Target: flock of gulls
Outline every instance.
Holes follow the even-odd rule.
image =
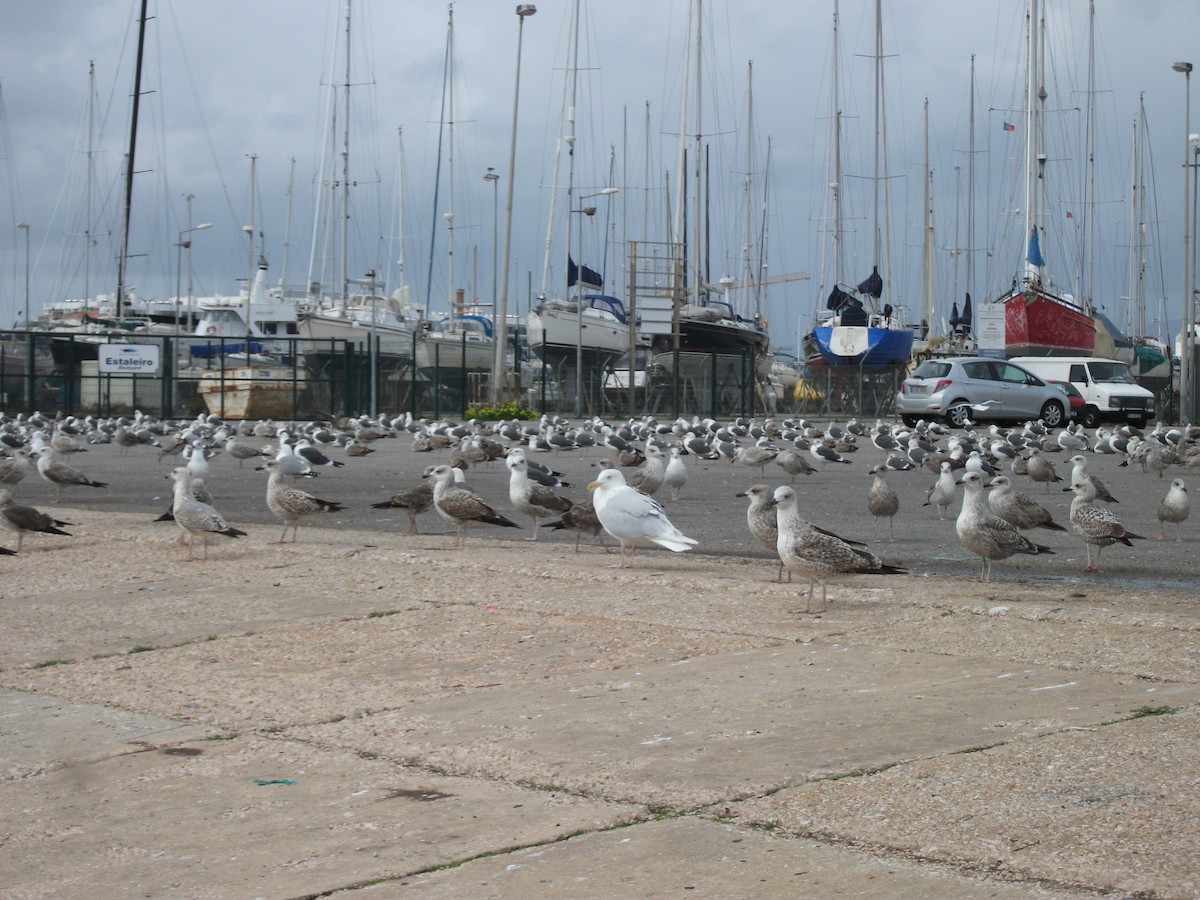
[[[121,457],[153,452],[178,462],[167,477],[174,481],[172,505],[158,518],[175,521],[190,558],[207,558],[210,538],[245,536],[219,512],[209,491],[210,461],[219,456],[266,471],[265,504],[283,527],[277,543],[295,542],[301,522],[345,507],[306,490],[317,471],[343,468],[349,459],[373,453],[380,439],[407,437],[413,450],[435,455],[420,481],[372,506],[406,513],[411,534],[418,533],[417,517],[432,510],[455,528],[455,547],[465,547],[468,527],[524,528],[518,520],[527,518],[532,542],[544,528],[574,532],[576,553],[583,535],[593,535],[607,554],[606,535],[619,543],[618,568],[633,567],[638,547],[649,543],[680,553],[700,544],[671,523],[663,504],[679,500],[688,482],[688,459],[721,462],[759,473],[782,472],[789,482],[774,488],[756,483],[736,496],[746,500],[746,521],[751,537],[779,559],[777,581],[805,578],[809,612],[820,586],[820,609],[825,608],[828,580],[855,574],[906,574],[905,567],[884,561],[862,541],[845,538],[812,523],[797,478],[869,457],[871,481],[865,504],[878,532],[884,518],[892,542],[901,501],[887,479],[900,471],[934,476],[923,503],[943,522],[960,501],[954,529],[962,546],[981,560],[981,580],[989,581],[993,564],[1013,556],[1054,554],[1047,535],[1071,530],[1085,545],[1088,572],[1096,572],[1104,547],[1141,540],[1112,509],[1119,501],[1087,466],[1096,455],[1115,456],[1122,466],[1163,479],[1170,470],[1200,466],[1200,428],[1099,428],[1090,434],[1073,424],[1055,433],[1037,421],[1008,429],[994,426],[951,432],[934,421],[909,427],[882,422],[819,425],[800,419],[738,419],[723,423],[699,417],[664,422],[649,417],[613,423],[596,418],[576,424],[547,415],[535,422],[466,423],[366,416],[331,422],[223,422],[211,415],[171,423],[140,414],[112,419],[7,415],[0,411],[0,526],[16,535],[16,548],[0,547],[0,556],[20,553],[26,534],[69,536],[71,524],[16,499],[22,479],[37,477],[53,486],[57,505],[69,488],[106,489],[71,461],[92,444],[117,444]],[[594,448],[606,457],[583,499],[565,497],[563,475],[543,460]],[[1172,526],[1177,541],[1190,509],[1185,480],[1172,477],[1157,509],[1159,541]],[[501,461],[508,471],[510,509],[498,509],[468,483],[471,468]],[[1068,523],[1059,523],[1035,496],[1039,489],[1073,492]]]

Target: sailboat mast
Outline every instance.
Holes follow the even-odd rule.
[[[924,101],[923,141],[924,155],[924,232],[923,255],[923,319],[927,324],[933,321],[934,288],[933,283],[933,249],[934,245],[932,191],[931,181],[932,177],[929,156],[929,102],[927,96]]]
[[[1095,88],[1095,3],[1091,0],[1089,7],[1087,98],[1087,181],[1085,191],[1082,250],[1084,255],[1082,298],[1086,307],[1091,308],[1093,301],[1095,247],[1095,225],[1093,219],[1095,200],[1096,93]]]
[[[974,188],[975,134],[975,55],[972,53],[970,65],[969,128],[968,143],[967,189],[966,256],[966,294],[971,294],[974,290],[973,276],[974,242]]]
[[[121,250],[118,262],[118,275],[116,314],[119,319],[123,314],[126,272],[128,255],[134,171],[143,63],[148,0],[141,0],[139,20],[139,26],[129,140],[125,176]]]
[[[881,125],[883,61],[882,32],[882,0],[876,0],[876,31],[874,89],[874,143],[873,188],[872,251],[874,265],[879,266],[881,255],[880,204]]]
[[[570,93],[566,121],[567,133],[564,138],[567,148],[567,193],[566,249],[569,257],[573,231],[575,146],[576,136],[575,128],[578,70],[579,10],[579,0],[575,0],[572,9],[569,85]],[[569,273],[564,272],[565,289],[562,295],[565,299],[570,294]],[[579,302],[582,311],[582,287],[576,289],[580,295]],[[583,259],[575,261],[578,267],[583,267]],[[581,354],[582,341],[580,337],[578,347]]]
[[[700,305],[701,274],[700,264],[701,260],[700,246],[702,214],[701,193],[703,172],[701,151],[702,135],[702,62],[703,0],[696,0],[695,75],[694,151],[693,155],[694,177],[693,211],[694,221],[692,241],[692,255],[695,261],[692,288],[693,303]]]
[[[348,242],[350,215],[349,203],[350,197],[349,189],[350,181],[349,158],[350,124],[351,48],[351,0],[346,0],[345,15],[345,50],[343,94],[344,102],[342,160],[342,194],[341,215],[340,292],[343,308],[347,305],[349,288],[348,265]]]
[[[453,169],[454,147],[454,94],[453,71],[453,4],[448,5],[447,68],[447,99],[448,109],[447,132],[448,137],[447,144],[447,192],[448,196],[447,209],[443,216],[447,224],[447,243],[448,301],[451,314],[456,311],[456,297],[454,279],[454,188]]]
[[[841,188],[843,181],[841,143],[841,118],[839,76],[839,14],[837,0],[834,1],[833,31],[832,99],[834,110],[833,150],[834,156],[834,177],[833,182],[834,204],[833,259],[834,282],[838,279],[843,271],[842,242],[843,209]]]
[[[95,89],[95,68],[94,61],[89,61],[88,74],[88,138],[86,160],[85,220],[84,273],[84,321],[88,320],[88,306],[90,302],[90,261],[92,242],[92,196],[95,170],[94,159],[94,123]]]
[[[739,280],[745,290],[753,285],[756,294],[758,279],[751,262],[752,238],[751,232],[752,150],[753,114],[753,61],[747,63],[747,121],[745,151],[745,161],[746,169],[743,179],[743,228],[742,271]]]
[[[1043,99],[1041,88],[1040,31],[1039,5],[1037,0],[1030,0],[1028,29],[1028,57],[1026,79],[1026,150],[1027,166],[1025,212],[1026,225],[1025,238],[1028,242],[1032,235],[1040,232],[1040,212],[1039,177],[1045,161],[1040,152],[1041,106]],[[1041,285],[1040,268],[1027,255],[1027,263],[1024,281],[1029,285]]]

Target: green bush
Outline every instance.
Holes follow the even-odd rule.
[[[538,413],[528,407],[514,403],[506,403],[495,407],[476,404],[471,404],[466,411],[466,417],[488,421],[509,420],[513,419],[524,420],[532,420],[538,418]]]

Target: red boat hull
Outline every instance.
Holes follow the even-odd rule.
[[[1089,356],[1094,352],[1095,328],[1091,315],[1081,307],[1051,294],[1036,290],[1031,290],[1012,294],[1004,299],[1006,356]]]

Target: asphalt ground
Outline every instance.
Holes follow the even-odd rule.
[[[1044,505],[1067,532],[1036,531],[1036,541],[1053,549],[1053,555],[1011,558],[993,565],[992,581],[1074,579],[1085,583],[1096,578],[1137,585],[1187,587],[1194,576],[1198,514],[1169,531],[1170,541],[1158,541],[1157,507],[1175,476],[1189,480],[1189,469],[1175,466],[1160,477],[1109,455],[1089,454],[1089,471],[1100,478],[1120,503],[1108,506],[1129,530],[1145,537],[1130,548],[1117,544],[1103,550],[1099,575],[1081,574],[1086,558],[1082,541],[1070,529],[1069,452],[1047,453],[1063,482],[1050,485],[1035,484],[1026,476],[1011,476],[1015,487]],[[890,539],[888,520],[876,520],[866,509],[872,466],[882,459],[880,451],[860,439],[861,449],[846,456],[851,464],[828,464],[822,472],[795,477],[803,517],[844,537],[867,542],[885,561],[906,567],[911,574],[970,576],[981,567],[958,542],[953,521],[960,505],[957,500],[940,522],[935,507],[923,505],[936,475],[924,468],[885,474],[901,501]],[[406,531],[409,521],[402,511],[371,508],[395,492],[419,484],[425,467],[446,461],[450,451],[415,452],[411,434],[372,442],[373,454],[352,459],[340,448],[326,449],[329,457],[345,465],[320,469],[317,478],[301,479],[300,487],[318,497],[344,504],[344,510],[312,520],[323,527],[379,530],[381,534]],[[665,488],[656,495],[676,527],[700,542],[693,553],[772,558],[749,534],[739,493],[757,482],[773,488],[791,481],[778,466],[755,467],[685,456],[689,479],[679,500],[671,501]],[[110,443],[71,456],[71,463],[108,488],[69,487],[64,504],[158,516],[170,506],[172,482],[166,476],[179,457],[161,458],[156,448],[145,446],[126,451]],[[219,510],[236,528],[253,529],[281,527],[265,504],[267,473],[255,470],[255,460],[239,463],[220,452],[211,460],[208,484]],[[501,461],[473,467],[467,476],[469,486],[523,527],[519,530],[480,525],[469,532],[489,539],[519,541],[529,536],[531,521],[514,510],[508,500],[508,473]],[[588,450],[530,454],[561,473],[570,485],[559,492],[570,499],[582,498],[601,461],[613,457],[611,451],[597,447]],[[45,509],[53,501],[54,487],[32,474],[13,491],[23,501]],[[422,532],[448,534],[449,525],[431,511],[418,520]],[[574,534],[542,528],[539,540],[574,542]]]

